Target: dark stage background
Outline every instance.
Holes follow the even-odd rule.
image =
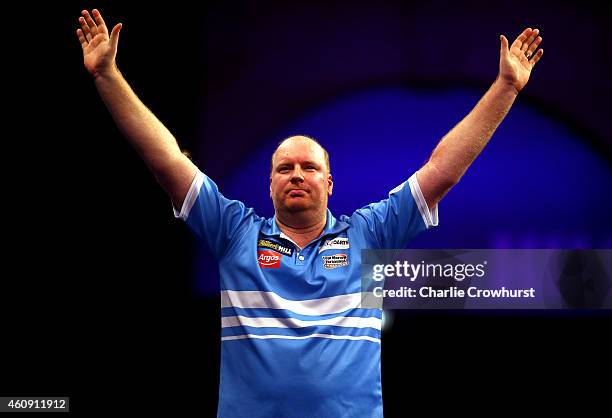
[[[500,32],[511,41],[526,26],[539,27],[546,52],[518,102],[577,141],[572,146],[590,156],[576,168],[573,199],[535,204],[542,217],[534,217],[501,200],[500,220],[525,224],[531,238],[524,240],[473,241],[441,231],[423,244],[431,247],[478,246],[544,246],[609,248],[610,244],[610,170],[612,142],[609,99],[611,93],[610,16],[594,2],[566,5],[555,3],[436,2],[261,2],[208,4],[84,1],[49,5],[23,4],[5,14],[9,24],[6,66],[12,75],[5,80],[5,224],[4,273],[0,283],[2,368],[0,396],[71,396],[72,410],[88,416],[94,411],[192,409],[202,416],[215,416],[219,370],[219,322],[216,273],[193,262],[205,256],[183,224],[173,219],[170,203],[144,165],[116,129],[85,70],[75,32],[80,9],[98,7],[108,23],[123,22],[118,58],[119,68],[141,98],[194,156],[195,162],[222,187],[235,187],[241,167],[250,167],[254,155],[270,149],[303,116],[338,98],[386,86],[427,94],[459,89],[460,109],[455,117],[447,113],[437,130],[443,135],[475,104],[470,94],[482,95],[496,76]],[[609,316],[599,311],[565,311],[547,312],[396,312],[393,326],[383,337],[382,368],[386,416],[407,416],[418,404],[435,411],[443,407],[472,411],[483,408],[484,398],[508,407],[511,399],[555,404],[581,402],[575,387],[609,368]],[[576,230],[561,230],[549,240],[546,219],[557,212],[575,220]],[[380,159],[341,166],[367,178],[369,164],[384,165]],[[465,221],[442,210],[440,230],[457,228]],[[539,168],[547,162],[529,158],[530,149],[515,149],[517,158]],[[350,137],[318,137],[327,146],[346,147]],[[604,176],[590,180],[579,175],[598,163]],[[495,191],[494,174],[484,171],[492,180],[474,180],[476,185]],[[377,173],[384,183],[383,196],[396,180]],[[493,216],[485,221],[493,228],[502,223]],[[529,165],[507,170],[529,171]],[[424,163],[427,153],[413,157]],[[501,125],[511,133],[512,122]]]

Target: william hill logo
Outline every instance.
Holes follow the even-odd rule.
[[[261,247],[271,249],[280,253],[288,256],[291,257],[293,253],[293,249],[289,247],[283,246],[279,243],[264,239],[259,239],[258,242],[258,247]]]
[[[258,250],[258,262],[261,268],[279,268],[282,255],[272,251],[268,250]]]

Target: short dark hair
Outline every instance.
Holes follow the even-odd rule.
[[[301,134],[297,135],[293,135],[285,138],[279,142],[276,148],[271,157],[270,174],[273,170],[273,162],[274,156],[278,149],[284,142],[293,137],[298,136],[306,138],[314,142],[323,150],[326,167],[328,172],[330,172],[330,163],[329,154],[325,148],[313,137],[306,135]]]

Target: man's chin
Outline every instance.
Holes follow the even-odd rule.
[[[292,213],[297,213],[306,211],[312,209],[312,204],[305,199],[299,198],[293,198],[285,201],[284,206],[287,212]]]
[[[310,208],[305,203],[295,202],[285,206],[288,213],[298,213],[303,212],[308,210]]]

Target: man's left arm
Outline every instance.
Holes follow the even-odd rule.
[[[418,183],[429,208],[433,209],[442,198],[460,179],[467,169],[483,149],[513,104],[518,94],[526,85],[532,70],[543,54],[543,49],[537,49],[542,40],[537,29],[526,28],[509,47],[506,37],[501,34],[500,65],[499,74],[493,84],[470,113],[447,134],[435,148],[429,160],[417,173]]]

